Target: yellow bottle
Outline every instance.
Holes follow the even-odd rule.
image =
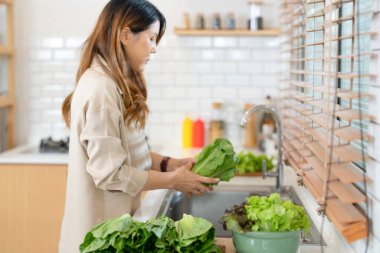
[[[182,127],[182,144],[183,148],[191,148],[193,145],[193,123],[189,116],[186,116],[183,122]]]

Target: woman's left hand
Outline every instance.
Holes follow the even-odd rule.
[[[168,167],[169,171],[173,171],[180,167],[185,165],[189,162],[192,162],[193,166],[195,163],[195,159],[193,158],[186,158],[178,159],[172,158],[169,160]]]

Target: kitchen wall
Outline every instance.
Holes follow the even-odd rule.
[[[180,37],[173,34],[174,26],[181,26],[183,12],[189,12],[192,18],[200,11],[206,16],[207,25],[209,25],[211,16],[215,11],[224,15],[231,11],[236,14],[238,28],[245,26],[248,12],[246,1],[188,0],[177,1],[155,0],[154,2],[166,15],[168,23],[167,32],[154,58],[147,66],[146,73],[151,113],[148,124],[147,132],[152,143],[181,146],[181,123],[187,112],[192,117],[201,116],[207,122],[213,101],[225,102],[225,112],[231,124],[230,133],[237,132],[238,115],[242,112],[244,102],[262,103],[267,94],[274,96],[277,92],[277,65],[276,60],[278,46],[277,37]],[[72,90],[79,57],[79,47],[91,30],[100,11],[107,1],[94,1],[32,0],[21,4],[16,1],[17,78],[18,106],[18,143],[36,142],[41,138],[50,135],[58,139],[67,135],[67,131],[61,119],[60,108],[63,98]],[[263,11],[265,16],[264,23],[267,27],[278,26],[275,16],[278,6],[276,1],[268,1]],[[238,139],[236,134],[230,138]]]
[[[210,15],[216,11],[223,13],[233,10],[241,20],[247,10],[244,0],[154,0],[153,2],[165,13],[168,20],[168,31],[160,46],[158,52],[147,68],[146,73],[149,89],[149,103],[152,111],[149,121],[147,131],[152,142],[170,145],[180,145],[181,120],[187,112],[194,117],[199,115],[208,120],[212,101],[222,101],[229,105],[226,114],[231,122],[236,120],[244,102],[262,103],[266,94],[277,95],[277,37],[179,37],[172,34],[173,27],[181,24],[181,13],[188,10],[193,16],[204,8],[210,11],[201,11]],[[78,61],[78,48],[89,33],[101,9],[107,0],[30,0],[15,2],[17,111],[18,143],[36,142],[41,138],[50,135],[59,138],[67,135],[67,131],[61,119],[60,108],[64,96],[72,90]],[[372,220],[371,248],[370,252],[380,252],[380,215],[380,190],[380,139],[377,135],[380,131],[380,78],[374,79],[369,92],[373,95],[370,107],[371,113],[377,119],[370,127],[375,140],[369,147],[368,172],[368,188],[370,199],[370,208]],[[270,0],[264,14],[269,19],[264,22],[269,27],[276,27],[278,23],[278,7],[275,0]],[[343,239],[337,236],[337,241],[358,253],[363,251],[365,242],[363,240],[350,245],[346,244]],[[380,65],[380,57],[376,57],[371,64],[372,73],[379,73]],[[372,43],[373,51],[378,53],[380,42],[378,35]],[[380,20],[378,14],[375,18],[377,32],[379,32]],[[373,0],[379,10],[380,0]],[[333,226],[331,230],[326,229],[324,233],[334,233]],[[242,26],[244,22],[240,21],[238,25]]]
[[[370,205],[370,214],[372,223],[371,240],[371,252],[380,252],[380,183],[380,135],[379,137],[380,129],[380,79],[379,75],[380,63],[380,56],[379,58],[380,48],[380,0],[373,0],[373,10],[376,15],[373,15],[373,23],[371,31],[377,32],[377,35],[372,38],[371,45],[372,52],[377,54],[377,56],[372,58],[370,68],[370,73],[376,75],[376,78],[372,78],[369,92],[372,96],[369,107],[370,115],[374,115],[375,121],[370,124],[370,133],[374,138],[373,142],[369,144],[368,153],[369,157],[367,167],[369,199]],[[357,243],[354,247],[357,252],[363,252],[361,249],[362,243]]]

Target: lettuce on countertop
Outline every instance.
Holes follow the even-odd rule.
[[[268,171],[272,170],[274,167],[273,161],[273,157],[269,157],[263,154],[259,155],[255,155],[250,151],[242,151],[237,154],[237,163],[236,168],[238,173],[243,174],[245,173],[262,172],[262,163],[265,159],[266,163],[266,167]]]
[[[158,218],[153,218],[144,223],[133,220],[129,213],[125,215],[105,221],[96,226],[86,234],[84,241],[80,246],[80,253],[122,253],[126,252],[161,253],[173,252],[188,253],[194,252],[207,253],[221,253],[221,249],[214,243],[215,234],[215,230],[212,224],[204,218],[198,218],[184,214],[183,218],[176,222],[165,216]]]

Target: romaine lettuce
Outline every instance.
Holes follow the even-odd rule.
[[[235,152],[232,145],[229,140],[221,138],[222,139],[216,139],[213,143],[206,146],[196,158],[196,162],[192,169],[192,171],[200,175],[214,178],[218,178],[222,181],[229,181],[235,175],[236,161]]]

